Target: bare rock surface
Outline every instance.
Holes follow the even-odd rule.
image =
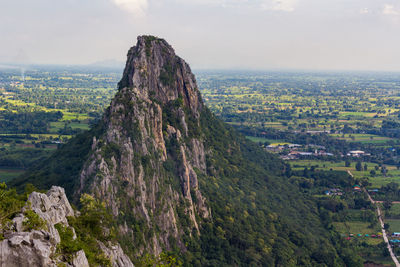
[[[76,253],[72,261],[72,265],[78,267],[89,267],[89,264],[84,251],[82,250],[81,250],[77,252]]]
[[[108,244],[108,246],[106,246],[101,242],[99,242],[100,247],[107,257],[109,257],[112,261],[112,263],[113,267],[132,267],[134,266],[131,261],[126,255],[119,244]]]
[[[54,186],[46,194],[35,192],[31,193],[28,199],[27,205],[23,208],[23,211],[30,209],[36,213],[47,224],[42,229],[38,230],[24,231],[24,223],[27,219],[22,212],[15,217],[12,222],[12,231],[9,231],[4,235],[5,239],[0,242],[0,267],[34,267],[39,266],[48,267],[59,266],[88,267],[89,263],[83,250],[78,251],[74,256],[71,262],[64,262],[64,257],[56,253],[57,246],[60,242],[60,236],[54,225],[60,223],[68,227],[67,216],[74,216],[74,212],[66,196],[63,188]],[[111,259],[113,266],[133,266],[130,260],[124,253],[118,244],[113,246],[109,249],[104,245],[104,250],[108,249],[111,252],[106,254]],[[122,263],[127,265],[117,265]]]
[[[31,232],[20,232],[12,233],[6,237],[6,239],[0,242],[0,266],[14,267],[43,266],[56,266],[57,262],[50,257],[55,251],[55,244],[51,243],[49,233],[44,231],[33,231]]]

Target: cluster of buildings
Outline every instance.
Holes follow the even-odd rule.
[[[341,196],[345,193],[340,189],[338,188],[331,188],[331,189],[324,191],[324,194],[328,196]],[[357,185],[354,185],[353,188],[353,192],[362,192],[362,190],[361,186]]]
[[[325,193],[325,195],[330,196],[341,196],[343,195],[343,191],[340,189],[336,188],[332,188],[332,189],[327,190],[323,193]]]
[[[372,195],[375,194],[379,192],[379,189],[371,189],[367,191]]]
[[[394,246],[400,247],[400,240],[398,239],[400,236],[400,232],[393,232],[391,236],[391,238],[396,238],[394,239],[389,240],[390,243],[392,247],[396,247]]]
[[[369,153],[365,153],[364,151],[359,150],[355,150],[353,151],[349,151],[349,153],[347,153],[347,156],[358,157],[367,156],[371,155]]]
[[[272,145],[272,144],[267,146],[264,148],[268,151],[278,153],[284,151],[286,149],[297,149],[302,147],[302,145],[294,144],[276,145]]]
[[[12,82],[11,81],[10,86],[15,87],[19,86],[23,86],[25,84],[23,82],[15,81],[16,82]]]
[[[305,146],[297,144],[287,144],[283,145],[268,145],[268,146],[264,148],[268,151],[277,153],[281,153],[288,150],[288,154],[281,155],[281,158],[285,160],[293,160],[302,158],[307,157],[317,157],[334,156],[334,154],[326,152],[324,146],[314,145],[312,144]],[[312,149],[314,151],[309,151]]]
[[[265,147],[267,151],[281,154],[280,158],[284,160],[292,160],[301,159],[309,157],[325,157],[334,156],[333,153],[326,152],[326,147],[318,145],[312,144],[305,145],[295,144],[272,144]],[[348,151],[347,156],[352,157],[358,158],[366,156],[370,156],[371,154],[361,150]],[[343,157],[346,155],[340,154],[338,155]]]
[[[313,152],[308,152],[296,151],[292,151],[287,155],[290,157],[292,157],[292,159],[296,159],[302,157],[312,156],[316,157],[329,156],[333,156],[333,154],[332,153],[328,153],[322,150],[316,150]]]
[[[392,235],[392,237],[400,237],[400,232],[393,232]]]
[[[310,157],[321,157],[334,156],[333,153],[326,152],[326,148],[323,146],[310,144],[305,146],[297,144],[286,144],[282,145],[278,144],[279,145],[269,145],[265,147],[266,151],[277,153],[284,154],[279,157],[284,160],[293,160],[305,158]],[[365,156],[370,156],[371,154],[364,151],[357,150],[347,152],[347,156],[359,158]],[[343,157],[345,155],[341,154],[339,155]]]
[[[349,234],[349,236],[344,239],[349,240],[350,240],[355,237],[363,237],[378,238],[382,238],[383,234],[382,236],[382,233],[377,233],[379,234],[370,234],[372,235],[367,234],[363,235],[365,234]]]

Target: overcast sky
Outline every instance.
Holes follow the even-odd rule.
[[[50,64],[86,64],[109,59],[125,61],[127,49],[136,43],[136,35],[151,34],[166,39],[175,49],[193,68],[256,69],[373,70],[389,70],[400,71],[400,0],[394,0],[0,0],[0,62],[16,62]]]

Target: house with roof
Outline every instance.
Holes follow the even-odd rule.
[[[325,195],[332,196],[342,196],[343,194],[342,190],[337,188],[334,188],[327,190],[323,193],[325,193]]]
[[[354,185],[353,187],[353,191],[360,192],[362,191],[361,187],[358,185]]]
[[[362,156],[366,153],[363,151],[359,150],[355,150],[353,151],[349,151],[349,154],[348,152],[347,156],[358,157]]]
[[[359,150],[355,150],[353,151],[349,151],[349,153],[347,153],[347,156],[357,157],[366,156],[372,155],[368,153],[367,153],[364,151]]]

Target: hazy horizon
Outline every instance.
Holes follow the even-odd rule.
[[[206,72],[213,73],[228,73],[226,74],[234,73],[243,74],[247,72],[252,73],[293,73],[312,73],[343,74],[400,74],[400,70],[391,70],[347,69],[304,69],[282,68],[267,68],[263,69],[259,68],[228,68],[230,67],[222,68],[195,68],[191,67],[192,71],[196,73]],[[103,62],[95,62],[87,64],[51,64],[29,63],[30,64],[7,62],[0,62],[0,69],[16,69],[19,71],[29,72],[31,70],[36,70],[40,69],[49,70],[52,68],[69,70],[80,69],[86,69],[89,71],[99,71],[103,70],[113,72],[122,72],[125,67],[125,62],[120,61],[120,66],[107,65],[97,64]]]
[[[71,0],[60,2],[45,0],[32,1],[26,0],[5,0],[0,2],[0,34],[2,38],[0,45],[0,63],[67,65],[86,65],[101,61],[110,60],[124,63],[128,49],[136,43],[136,36],[144,34],[155,35],[165,39],[175,48],[176,52],[196,70],[272,70],[285,71],[290,70],[303,71],[400,71],[400,51],[398,47],[400,40],[400,2],[392,0],[377,1],[367,0],[358,0],[350,1],[338,0],[327,2],[312,0],[168,0],[161,1],[151,0]]]

